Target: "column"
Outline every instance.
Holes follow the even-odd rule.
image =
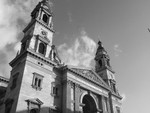
[[[110,109],[110,113],[114,113],[112,100],[112,94],[113,93],[109,92],[109,99]]]
[[[63,113],[73,113],[71,110],[71,89],[72,81],[68,80],[66,81],[64,81],[63,86],[63,94],[62,98],[63,102],[62,105],[62,109]]]

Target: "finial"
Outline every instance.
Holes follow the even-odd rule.
[[[99,46],[102,47],[103,47],[101,40],[99,40],[98,43]]]
[[[43,2],[48,2],[50,0],[43,0]]]
[[[50,3],[50,0],[43,0],[43,2],[47,2]]]

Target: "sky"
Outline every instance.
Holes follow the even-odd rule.
[[[115,72],[115,77],[117,82],[117,86],[120,92],[123,97],[122,113],[150,113],[149,104],[150,106],[150,91],[148,87],[150,84],[149,80],[150,78],[149,69],[150,71],[150,33],[147,28],[150,28],[150,0],[51,0],[54,15],[53,19],[54,23],[54,28],[56,31],[54,35],[53,42],[57,47],[62,60],[65,64],[77,66],[82,66],[87,67],[94,68],[94,60],[95,53],[97,46],[97,42],[101,40],[110,57],[111,66]],[[14,58],[16,54],[19,49],[20,41],[22,39],[23,35],[22,31],[29,22],[30,20],[30,13],[39,1],[37,0],[0,0],[0,34],[1,38],[0,43],[0,75],[2,76],[9,77],[11,68],[8,63]],[[68,56],[67,58],[64,56]]]

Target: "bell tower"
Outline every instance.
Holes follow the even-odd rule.
[[[53,29],[52,13],[49,0],[44,0],[40,2],[39,3],[32,12],[31,15],[31,21],[28,25],[23,31],[24,33],[24,37],[21,42],[22,44],[21,49],[21,53],[27,50],[28,49],[37,53],[43,56],[48,58],[50,53],[50,51],[52,44],[54,30]]]
[[[53,15],[51,9],[51,5],[49,0],[42,0],[33,10],[31,14],[31,20],[27,26],[23,31],[24,32],[24,36],[22,40],[21,41],[21,48],[20,53],[18,53],[16,57],[10,62],[10,66],[12,67],[9,84],[6,91],[5,100],[4,110],[2,110],[2,113],[39,113],[39,111],[43,113],[48,113],[50,109],[48,106],[55,108],[56,106],[60,108],[61,104],[61,98],[56,98],[56,96],[52,90],[57,89],[57,93],[60,97],[61,93],[61,87],[59,87],[60,81],[59,76],[56,77],[56,75],[54,71],[54,67],[60,63],[55,46],[52,44],[54,31],[53,28],[53,23],[52,19]]]
[[[103,46],[101,41],[98,42],[98,47],[96,52],[95,59],[96,64],[95,66],[95,70],[100,77],[109,85],[114,92],[118,92],[116,90],[116,83],[114,74],[116,73],[112,70],[110,63],[110,58],[107,52]]]

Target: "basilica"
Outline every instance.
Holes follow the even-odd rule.
[[[120,95],[116,86],[115,73],[112,69],[110,62],[110,58],[107,52],[103,46],[100,40],[97,45],[97,49],[94,60],[95,60],[95,65],[94,70],[89,68],[69,66],[62,63],[61,59],[58,54],[56,47],[53,43],[53,35],[55,32],[53,29],[53,16],[50,4],[48,0],[43,0],[38,3],[31,13],[31,20],[23,31],[24,35],[21,41],[21,47],[20,51],[13,60],[9,63],[12,68],[9,79],[0,76],[0,113],[121,113],[121,102],[122,98]]]

